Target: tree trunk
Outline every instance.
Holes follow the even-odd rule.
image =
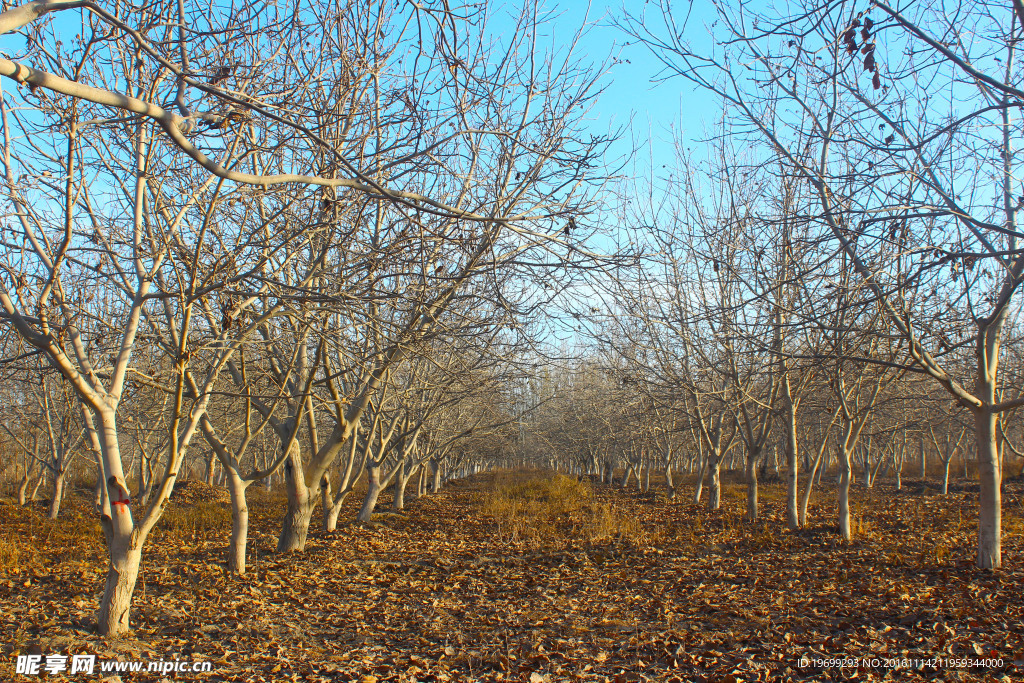
[[[211,450],[209,454],[207,464],[205,476],[205,483],[209,486],[213,486],[215,482],[216,467],[217,461],[216,454]]]
[[[821,465],[825,457],[825,444],[822,444],[821,450],[815,460],[802,497],[799,513],[799,528],[805,528],[807,524],[807,519],[809,502],[815,483],[816,476],[820,480],[820,473],[826,468]]]
[[[408,483],[414,473],[408,463],[403,463],[399,468],[395,477],[394,490],[394,496],[392,506],[392,510],[396,512],[404,510],[405,498],[405,493]]]
[[[676,496],[676,489],[674,481],[672,465],[668,464],[665,468],[665,477],[669,500],[675,500]]]
[[[38,492],[41,486],[45,479],[46,471],[45,469],[42,469],[38,477],[30,495],[29,500],[31,502],[35,502],[38,498]]]
[[[232,527],[229,550],[228,567],[231,572],[238,575],[244,575],[246,570],[246,556],[248,525],[248,511],[246,499],[246,492],[248,484],[235,472],[224,468],[227,477],[227,481],[231,504]]]
[[[643,493],[649,492],[650,486],[650,466],[646,465],[643,468],[643,472],[641,489]]]
[[[893,467],[896,480],[896,487],[898,491],[902,489],[902,471],[905,458],[905,450],[901,452],[898,461],[894,453],[894,463]]]
[[[107,541],[109,562],[105,588],[101,601],[97,620],[99,634],[112,638],[125,634],[129,629],[129,614],[132,596],[138,576],[144,539],[136,531],[130,508],[130,498],[125,482],[117,437],[116,414],[114,409],[96,410],[100,425],[96,433],[96,441],[100,452],[98,462],[99,475],[98,490],[100,501],[100,521]]]
[[[27,468],[18,489],[18,496],[19,506],[25,506],[27,503],[27,491],[30,480],[30,471]]]
[[[333,504],[333,496],[329,474],[325,474],[320,483],[322,526],[323,531],[327,532],[336,530],[336,523],[332,526],[329,521],[330,520]]]
[[[758,474],[757,457],[753,455],[748,455],[747,476],[747,517],[748,521],[756,521],[758,517]]]
[[[148,504],[148,500],[151,494],[152,484],[152,466],[150,460],[145,453],[140,453],[139,459],[138,476],[139,491],[137,497],[140,506],[144,506]]]
[[[347,498],[348,492],[345,492],[324,509],[324,514],[323,525],[324,531],[330,532],[335,531],[337,527],[337,523],[343,503]]]
[[[881,456],[873,468],[868,468],[865,476],[867,480],[866,488],[872,489],[876,482],[876,479],[882,469],[883,464],[887,463],[888,459]],[[865,457],[867,462],[870,462],[866,453]]]
[[[838,513],[841,538],[848,541],[852,539],[852,534],[849,499],[852,470],[852,457],[850,451],[843,447],[840,458],[840,478],[838,494]]]
[[[621,488],[626,489],[631,479],[634,469],[633,464],[628,464],[626,467],[622,482],[621,483]]]
[[[984,569],[998,569],[1001,565],[1001,474],[999,463],[997,439],[997,425],[998,415],[985,408],[976,409],[975,416],[979,489],[979,523],[977,567]]]
[[[693,500],[694,504],[699,504],[701,500],[703,490],[704,480],[708,463],[708,458],[703,458],[701,464],[697,477]]]
[[[798,500],[799,466],[799,446],[797,430],[797,405],[793,398],[788,373],[784,376],[784,383],[787,413],[786,424],[787,472],[787,526],[789,530],[799,529]]]
[[[130,538],[117,537],[110,547],[110,562],[104,591],[97,620],[99,633],[107,637],[125,635],[129,630],[129,617],[132,597],[137,580],[141,561],[142,548],[138,545],[132,547]]]
[[[927,474],[927,461],[926,450],[923,437],[921,437],[920,442],[919,476],[923,481],[926,480]]]
[[[717,456],[711,464],[710,469],[709,495],[707,503],[707,509],[712,511],[720,509],[721,505],[721,472],[722,458]]]
[[[66,469],[60,469],[53,477],[52,497],[48,514],[49,519],[57,519],[65,487]]]
[[[432,493],[437,493],[441,487],[442,473],[442,466],[441,462],[435,459],[433,461],[433,474]]]
[[[370,522],[379,496],[383,488],[380,479],[381,468],[379,464],[371,464],[369,461],[366,466],[367,476],[367,491],[360,510],[357,516],[357,520],[361,522]]]
[[[299,460],[300,452],[297,446],[293,445],[284,466],[287,495],[287,509],[283,520],[277,548],[277,552],[303,551],[307,537],[313,509],[315,504],[305,483],[301,478],[302,470]]]
[[[416,492],[416,498],[422,498],[426,493],[426,480],[427,468],[425,464],[418,469]]]

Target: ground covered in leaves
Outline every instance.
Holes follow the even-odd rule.
[[[170,507],[147,546],[128,639],[106,640],[94,634],[93,621],[104,577],[102,536],[83,495],[70,501],[57,524],[45,520],[45,508],[0,504],[0,679],[22,681],[62,678],[14,675],[17,654],[96,654],[100,660],[209,661],[211,672],[168,674],[175,680],[232,681],[613,681],[1024,680],[1024,485],[1007,481],[1004,496],[1004,569],[994,573],[973,568],[977,492],[968,484],[942,496],[912,480],[899,493],[884,484],[872,491],[857,488],[854,499],[856,540],[846,545],[837,538],[831,490],[818,494],[810,529],[785,532],[780,485],[762,485],[762,520],[745,522],[741,484],[727,484],[721,511],[666,500],[662,491],[645,494],[597,484],[579,487],[544,473],[500,473],[449,483],[441,493],[412,501],[403,515],[383,514],[371,525],[347,525],[332,534],[313,531],[304,554],[281,556],[274,552],[276,525],[284,505],[280,497],[252,491],[250,572],[240,579],[224,572],[229,515],[223,496],[194,483]],[[158,674],[122,674],[121,680],[162,680]],[[1002,660],[996,668],[961,666],[979,660]]]

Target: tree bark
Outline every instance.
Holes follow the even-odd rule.
[[[99,633],[107,637],[124,635],[129,631],[130,625],[129,621],[131,601],[140,568],[142,551],[141,545],[132,545],[130,538],[117,537],[110,549],[110,562],[104,591],[97,620]]]
[[[786,379],[787,409],[786,431],[787,449],[787,525],[790,530],[795,530],[799,528],[798,502],[799,460],[799,450],[797,432],[797,417],[795,404],[789,394],[788,375]]]
[[[301,479],[302,473],[301,465],[298,461],[300,454],[299,448],[294,443],[284,464],[285,483],[287,494],[287,507],[278,542],[277,552],[303,551],[307,537],[314,503],[305,482]]]
[[[799,524],[800,528],[805,528],[807,524],[809,502],[815,483],[816,476],[820,480],[820,474],[826,468],[822,466],[826,451],[826,443],[822,444],[819,453],[812,466],[812,469],[802,496],[799,514]]]
[[[975,418],[979,487],[979,523],[977,567],[984,569],[998,569],[1001,565],[1001,476],[998,456],[997,435],[997,425],[998,415],[986,407],[975,409]]]
[[[208,456],[205,477],[205,483],[209,486],[213,486],[215,482],[216,467],[217,461],[216,454],[211,450]]]
[[[413,468],[407,463],[403,463],[399,468],[395,477],[394,488],[394,496],[392,506],[392,510],[397,512],[404,510],[405,500],[405,492],[409,481],[413,475]]]
[[[756,521],[758,517],[758,458],[759,454],[748,454],[747,475],[747,517],[748,521]]]
[[[18,489],[18,496],[19,506],[25,506],[27,503],[27,491],[30,480],[30,471],[26,464],[26,471],[22,478],[21,482]]]
[[[416,498],[422,498],[426,493],[426,479],[427,467],[424,465],[418,469],[416,491]]]
[[[381,467],[379,463],[372,463],[368,462],[366,466],[367,476],[367,490],[360,510],[357,516],[357,520],[361,522],[370,522],[379,496],[383,487],[381,483]]]
[[[38,498],[38,492],[45,478],[46,474],[45,468],[40,471],[40,473],[34,485],[31,493],[29,497],[29,502],[35,502]]]
[[[923,435],[920,439],[920,449],[919,472],[919,476],[923,481],[926,480],[927,474],[927,461],[926,450],[924,442],[924,438]]]
[[[848,541],[852,539],[852,533],[849,498],[852,470],[852,457],[850,451],[844,447],[841,452],[840,459],[840,478],[838,494],[838,510],[840,534],[843,539]]]
[[[231,503],[232,519],[232,527],[229,550],[228,567],[231,572],[238,575],[244,575],[246,570],[246,556],[248,525],[248,511],[246,499],[246,494],[248,483],[241,478],[237,472],[224,468],[226,474]]]
[[[107,539],[109,563],[104,593],[101,599],[97,622],[99,633],[104,636],[121,636],[129,631],[129,614],[132,595],[137,581],[141,558],[143,538],[135,533],[135,526],[130,507],[130,499],[125,486],[116,428],[116,412],[112,409],[95,411],[101,425],[96,433],[100,454],[101,525]]]
[[[704,479],[706,475],[706,471],[708,464],[708,459],[706,457],[702,459],[697,478],[693,499],[694,504],[698,504],[700,503],[703,491]]]
[[[721,473],[722,457],[716,457],[710,465],[710,472],[709,493],[707,503],[707,509],[712,511],[720,509],[721,505]]]
[[[48,514],[49,519],[57,519],[64,492],[66,475],[66,469],[62,468],[53,475],[52,497]]]
[[[442,477],[442,464],[439,460],[435,459],[433,461],[433,474],[432,493],[437,493],[441,487]]]

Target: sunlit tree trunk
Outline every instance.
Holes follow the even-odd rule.
[[[788,371],[783,378],[784,395],[786,403],[786,437],[787,469],[787,525],[790,530],[797,530],[800,525],[798,511],[799,455],[799,450],[797,428],[797,403],[793,398]]]
[[[284,464],[284,481],[287,497],[287,509],[284,517],[277,547],[278,552],[302,551],[304,549],[315,501],[303,479],[303,469],[300,461],[301,453],[297,444],[292,444]]]
[[[852,467],[852,458],[849,449],[844,445],[840,453],[840,475],[838,493],[838,517],[841,537],[848,541],[852,539],[852,533],[849,496],[851,487]]]
[[[693,498],[693,503],[698,504],[700,503],[702,496],[706,472],[709,462],[709,458],[706,456],[701,459],[701,464],[697,476]]]
[[[101,525],[107,538],[109,563],[105,587],[100,603],[98,618],[98,629],[101,634],[109,636],[121,635],[129,631],[129,615],[131,600],[137,580],[141,560],[142,540],[135,532],[135,525],[130,508],[130,501],[123,475],[117,435],[115,410],[110,408],[95,411],[100,422],[97,432],[100,448],[105,494],[103,498],[104,508],[101,512]]]
[[[712,511],[720,509],[721,505],[721,471],[722,457],[708,454],[709,462],[710,476],[710,480],[708,486],[708,492],[707,509]]]
[[[758,461],[760,453],[748,454],[746,473],[747,479],[747,517],[748,521],[756,521],[758,517]]]
[[[240,575],[244,575],[246,570],[246,552],[248,532],[248,510],[246,498],[246,493],[249,482],[242,479],[237,473],[229,468],[224,468],[227,479],[227,486],[230,496],[232,519],[232,525],[228,558],[228,567],[231,572]]]
[[[379,462],[375,461],[368,461],[366,465],[367,479],[367,490],[360,510],[357,516],[357,520],[361,522],[370,522],[378,499],[383,487],[381,481],[381,466]]]
[[[433,493],[437,493],[440,489],[442,480],[442,462],[437,459],[432,459],[433,469],[433,480],[431,489]]]
[[[65,466],[61,465],[56,471],[52,473],[53,481],[51,502],[49,508],[48,515],[49,519],[57,519],[64,492],[67,471]]]

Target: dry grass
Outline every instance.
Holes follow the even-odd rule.
[[[522,542],[532,547],[562,546],[574,542],[592,543],[613,538],[636,539],[641,533],[640,525],[610,502],[599,500],[588,483],[559,474],[532,472],[510,472],[496,474],[492,490],[483,496],[480,505],[481,513],[497,522],[498,534],[507,542]]]
[[[169,504],[155,530],[159,533],[185,540],[205,539],[218,534],[231,527],[231,516],[230,507],[223,503],[208,501],[202,501],[187,505]]]

